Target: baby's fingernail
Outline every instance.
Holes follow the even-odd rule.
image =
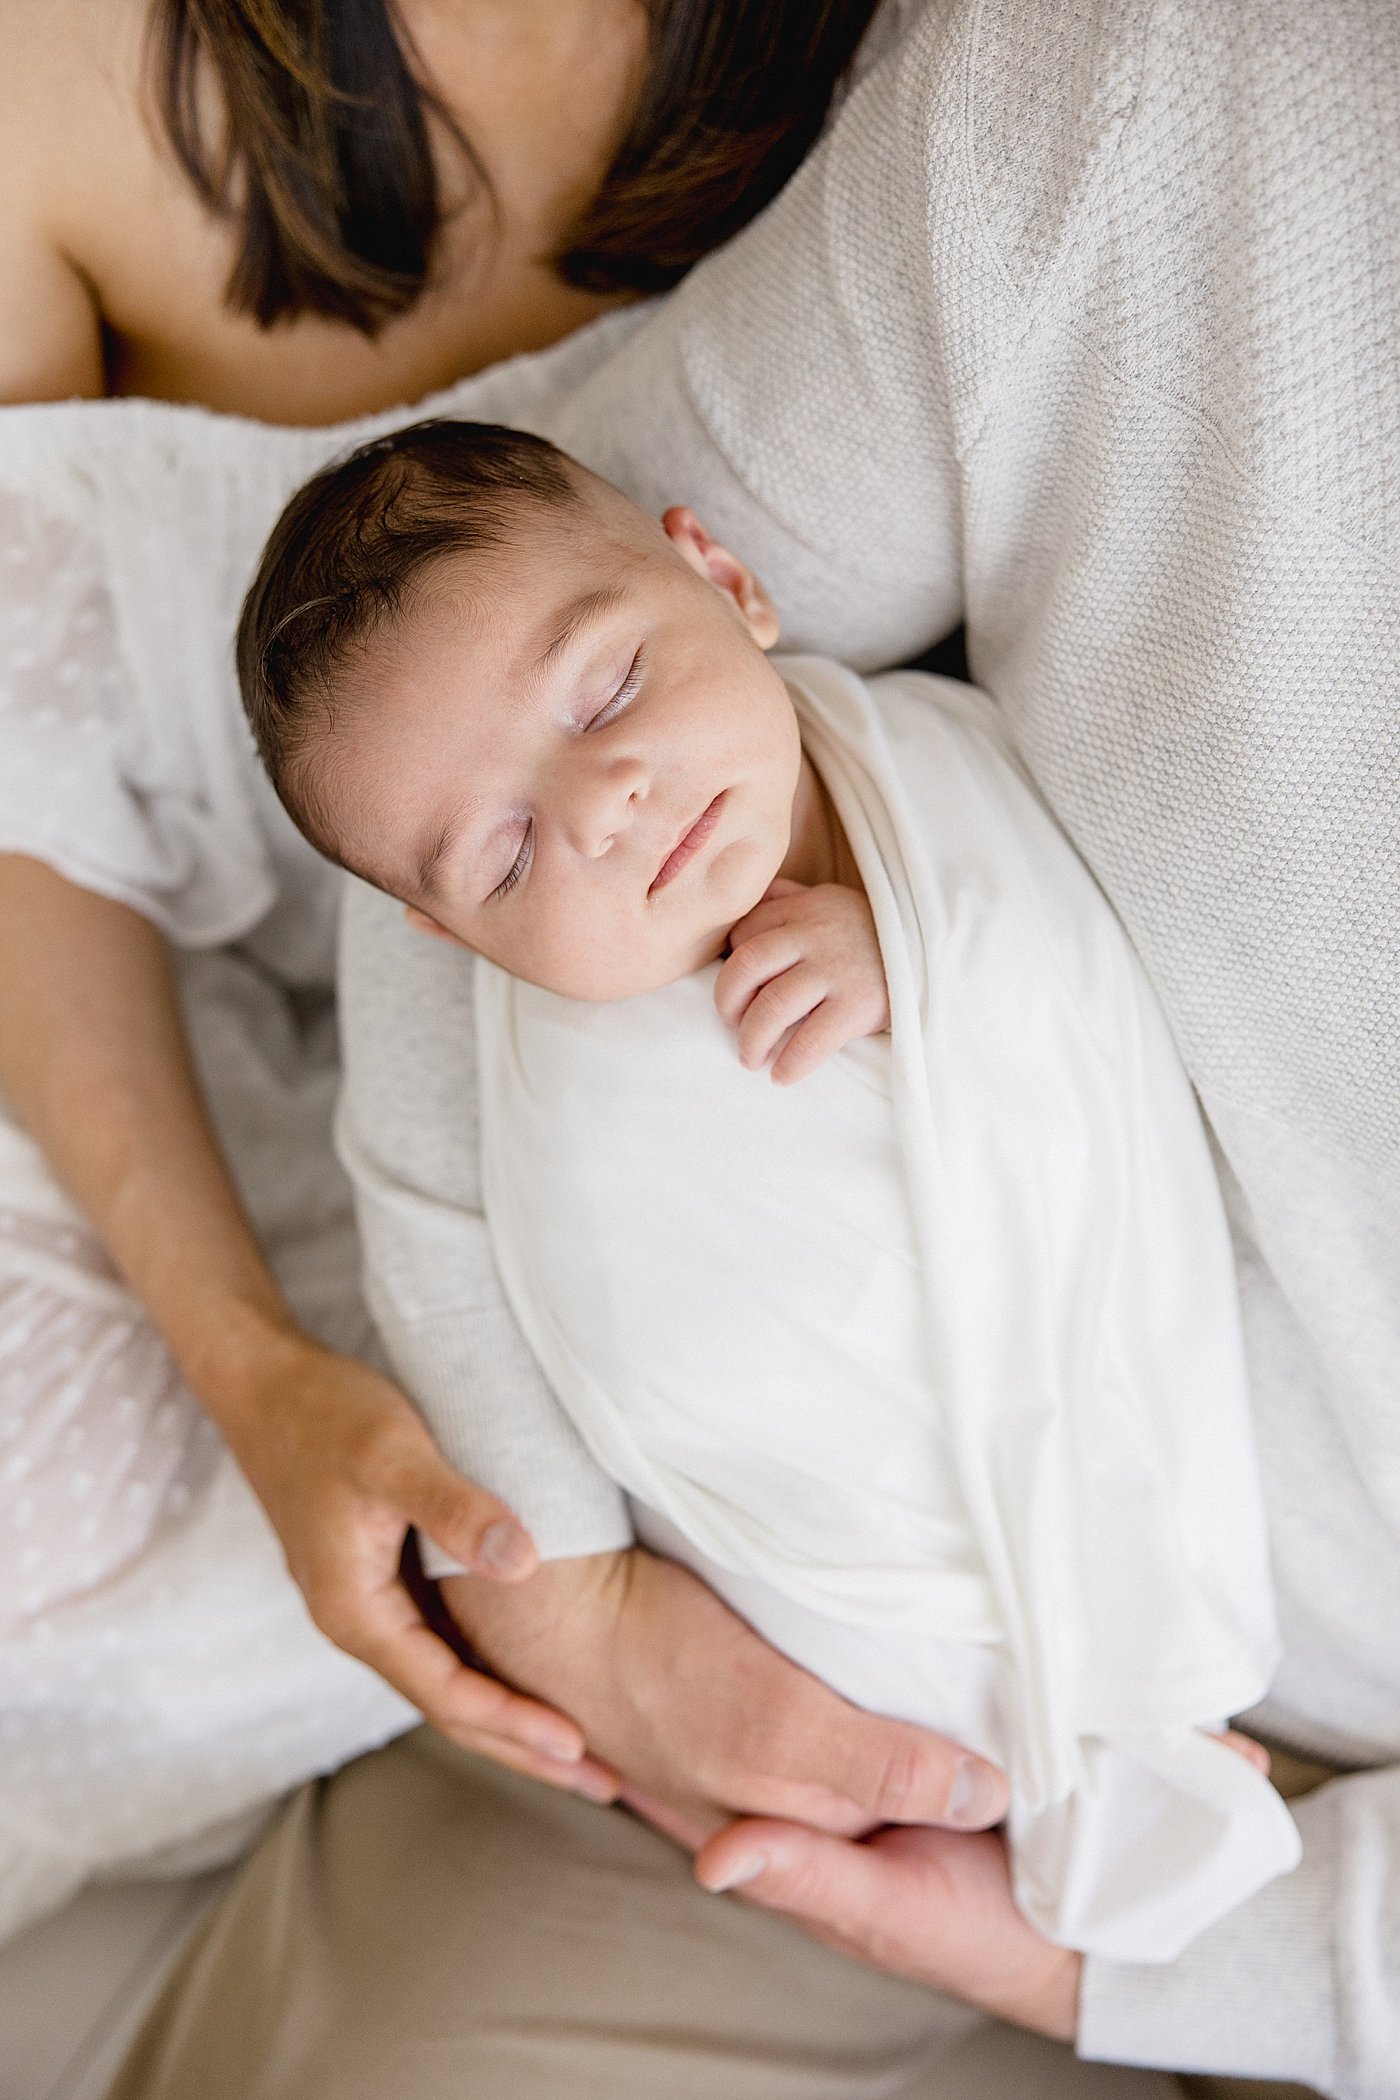
[[[526,1574],[534,1565],[534,1552],[528,1537],[519,1526],[504,1518],[490,1525],[480,1540],[474,1559],[474,1566],[485,1572],[502,1578]]]
[[[1005,1791],[1003,1783],[994,1769],[977,1759],[965,1758],[958,1767],[949,1790],[946,1813],[947,1822],[961,1827],[981,1829],[999,1820],[1005,1809]]]
[[[732,1891],[751,1883],[767,1869],[769,1862],[767,1855],[759,1852],[741,1855],[717,1878],[710,1878],[703,1884],[710,1893],[722,1893]]]

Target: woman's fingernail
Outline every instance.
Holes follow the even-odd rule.
[[[766,1870],[769,1864],[767,1855],[760,1853],[743,1854],[725,1870],[720,1878],[708,1880],[705,1885],[711,1893],[729,1892],[746,1885],[754,1880]]]
[[[999,1820],[1005,1811],[1005,1790],[1002,1781],[993,1768],[976,1759],[966,1758],[959,1764],[949,1791],[946,1814],[948,1822],[961,1827],[981,1829]]]
[[[481,1538],[474,1559],[474,1565],[485,1572],[498,1576],[522,1575],[530,1570],[534,1561],[533,1549],[525,1532],[517,1525],[505,1519],[500,1519],[490,1525]]]
[[[603,1775],[585,1771],[573,1783],[573,1790],[582,1797],[597,1804],[610,1805],[616,1800],[618,1790],[615,1783]]]
[[[579,1762],[583,1753],[577,1737],[571,1732],[542,1725],[527,1731],[525,1741],[531,1749],[559,1763],[574,1764]]]

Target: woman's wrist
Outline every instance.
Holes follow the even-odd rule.
[[[236,1443],[243,1426],[257,1420],[271,1392],[285,1393],[287,1380],[308,1351],[317,1352],[322,1346],[304,1332],[271,1281],[266,1292],[224,1294],[188,1322],[188,1332],[174,1343],[175,1354],[191,1390],[231,1443]]]

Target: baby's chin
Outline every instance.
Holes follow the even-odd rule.
[[[726,953],[731,929],[765,897],[774,875],[757,854],[748,854],[740,866],[728,869],[728,879],[716,882],[695,914],[703,919],[701,928],[676,926],[673,939],[663,940],[662,929],[653,924],[635,947],[628,947],[615,935],[578,943],[565,961],[553,957],[546,966],[516,968],[505,954],[495,958],[506,970],[556,995],[588,1003],[614,1003],[658,991],[711,965]]]
[[[615,1003],[664,989],[717,961],[726,949],[729,924],[677,946],[673,952],[641,958],[600,958],[581,963],[577,968],[537,974],[530,972],[515,973],[559,996],[589,1003]]]

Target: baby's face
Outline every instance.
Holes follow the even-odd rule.
[[[763,652],[777,636],[776,617],[755,581],[684,511],[669,512],[662,526],[585,477],[583,506],[562,511],[529,508],[501,548],[437,566],[392,632],[378,639],[348,682],[344,707],[319,761],[342,852],[405,902],[422,927],[455,938],[518,976],[572,997],[615,1000],[676,980],[720,954],[729,929],[763,894],[787,855],[801,752],[791,698]]]

